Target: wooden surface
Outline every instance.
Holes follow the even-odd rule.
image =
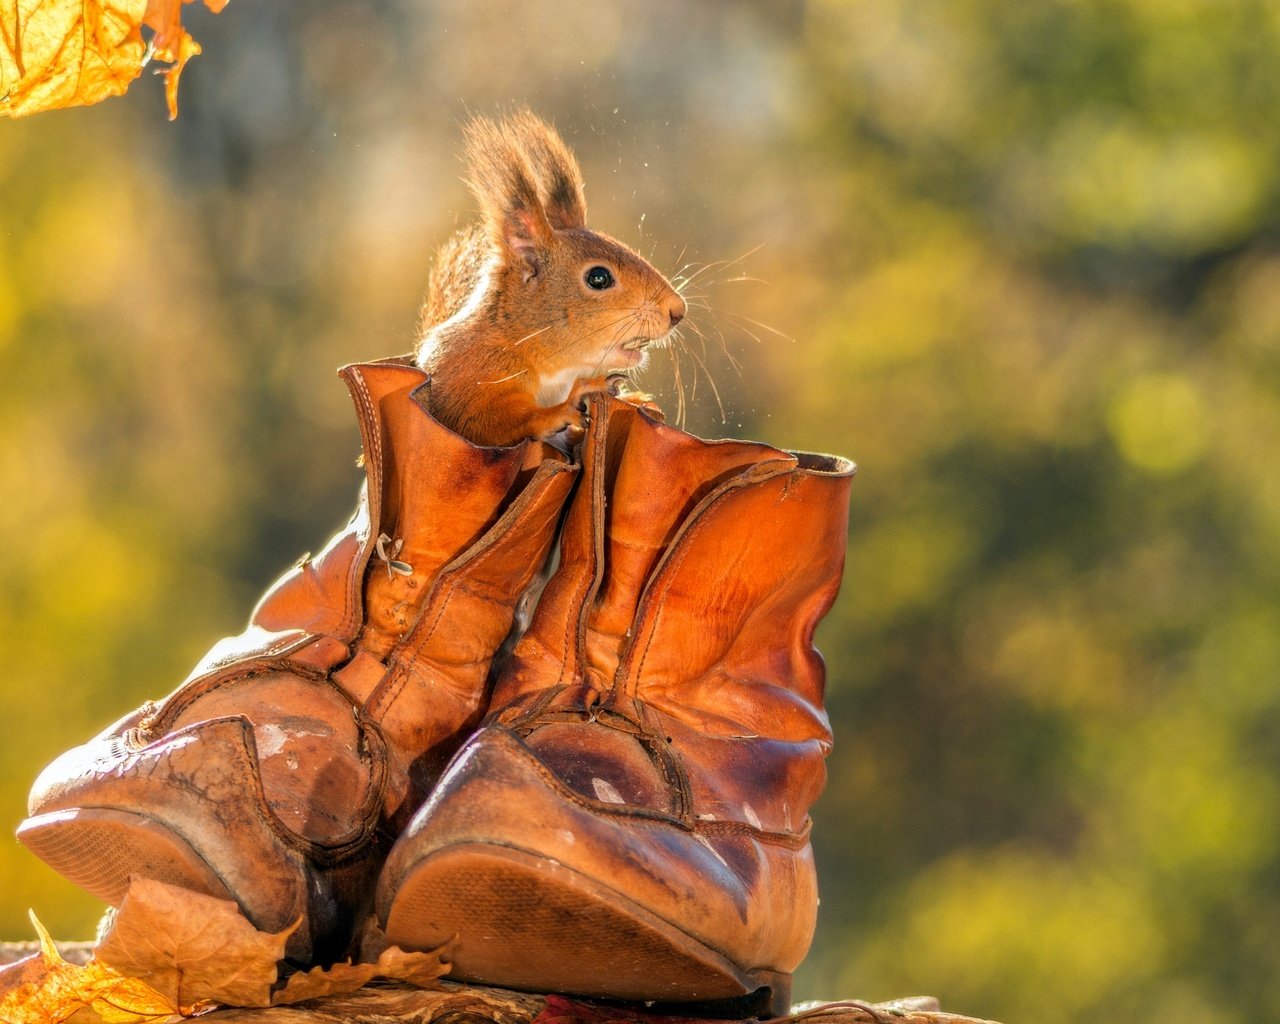
[[[296,1005],[256,1009],[226,1008],[199,1016],[206,1024],[530,1024],[541,1017],[541,1024],[668,1024],[679,1019],[635,1008],[579,1002],[555,995],[541,995],[446,981],[439,989],[423,990],[399,984],[373,983],[348,996],[326,998]],[[936,1000],[926,996],[872,1005],[853,1000],[832,1003],[797,1005],[789,1017],[777,1019],[792,1024],[990,1024],[973,1018],[940,1011]],[[0,964],[10,963],[39,950],[36,943],[0,943]],[[60,952],[68,962],[83,964],[91,957],[93,943],[58,943]]]

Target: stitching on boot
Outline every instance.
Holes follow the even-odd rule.
[[[569,661],[572,656],[581,664],[582,660],[581,641],[587,604],[598,588],[602,562],[601,551],[602,543],[598,538],[596,529],[597,505],[603,506],[603,476],[605,448],[598,431],[592,438],[590,468],[583,464],[583,479],[578,482],[580,490],[589,482],[591,489],[588,511],[588,534],[591,540],[592,571],[573,591],[569,605],[578,609],[577,616],[566,616],[562,646],[561,666],[557,682],[564,682],[569,673]],[[597,420],[602,423],[608,416],[600,416]]]
[[[509,729],[503,726],[493,726],[494,731],[508,735],[528,762],[530,768],[564,799],[593,813],[602,813],[611,816],[673,826],[685,832],[694,832],[693,826],[666,812],[631,804],[620,805],[588,798],[565,784],[525,743]]]
[[[350,831],[335,841],[326,844],[312,843],[311,857],[319,866],[332,867],[358,853],[370,842],[381,815],[389,773],[388,743],[378,723],[364,717],[358,705],[352,707],[359,734],[358,748],[362,761],[367,764],[370,774],[364,801]]]
[[[590,515],[590,533],[593,561],[591,574],[582,592],[576,618],[576,634],[573,647],[573,656],[578,670],[587,662],[586,643],[590,605],[595,601],[603,584],[605,556],[604,545],[608,506],[608,496],[605,491],[605,477],[607,457],[608,424],[610,409],[605,398],[591,399],[596,411],[592,418],[602,424],[594,442],[592,455],[593,469],[589,509]],[[568,670],[569,636],[567,621],[566,626],[565,662],[561,675],[562,679]]]
[[[256,677],[268,671],[285,671],[313,681],[323,680],[327,676],[314,668],[273,654],[269,647],[267,652],[214,669],[181,685],[176,691],[159,701],[148,701],[144,707],[149,707],[146,715],[133,730],[129,730],[125,735],[136,734],[143,747],[169,733],[172,721],[196,700],[225,686]],[[307,634],[291,648],[297,649],[317,637],[313,634]],[[291,644],[281,643],[276,645],[289,652]]]
[[[230,717],[193,723],[174,732],[168,730],[146,742],[143,746],[177,734],[206,727],[212,722],[237,722],[243,729],[244,746],[234,746],[234,756],[243,775],[253,780],[251,786],[255,814],[280,841],[322,863],[333,863],[365,844],[364,835],[378,814],[387,772],[385,741],[378,730],[368,727],[368,732],[382,748],[383,756],[379,758],[376,751],[369,751],[370,780],[360,819],[347,834],[332,843],[318,843],[294,832],[278,817],[267,799],[258,767],[260,761],[253,726],[249,719]],[[273,665],[273,670],[289,671],[315,683],[329,686],[350,704],[350,697],[326,675],[300,665],[297,670]],[[244,673],[219,679],[184,703],[184,708],[195,700],[227,685],[256,678],[263,671],[256,669]],[[357,724],[367,727],[374,725],[357,718]],[[367,733],[362,729],[361,741]]]
[[[631,804],[621,805],[591,799],[569,787],[506,725],[491,725],[489,729],[515,747],[528,767],[564,800],[592,813],[625,820],[638,825],[667,825],[695,835],[741,837],[766,845],[795,850],[803,849],[810,841],[812,820],[807,814],[800,831],[795,833],[778,832],[752,826],[748,823],[719,819],[695,819],[691,824],[664,812]]]
[[[537,727],[538,720],[542,718],[547,707],[558,695],[566,691],[568,687],[562,684],[557,684],[544,690],[528,709],[522,712],[510,707],[498,713],[494,721],[518,735],[527,735]]]
[[[729,495],[741,487],[743,483],[734,483],[703,508],[698,519],[689,530],[675,541],[680,546],[670,566],[662,565],[657,571],[664,574],[659,583],[659,587],[652,595],[646,594],[642,602],[645,607],[639,610],[642,614],[650,603],[656,603],[657,610],[650,624],[638,664],[634,673],[630,673],[626,688],[629,696],[635,697],[651,645],[658,630],[658,625],[665,610],[664,599],[670,588],[672,579],[687,556],[694,538],[705,525],[708,513],[717,505],[727,499]]]
[[[752,826],[748,823],[722,819],[698,819],[694,828],[696,832],[716,835],[745,836],[766,845],[778,846],[795,850],[803,848],[809,841],[811,829],[811,819],[807,814],[801,831],[797,833],[778,832]]]
[[[375,530],[380,529],[382,517],[382,455],[381,432],[366,382],[360,373],[353,369],[348,377],[355,402],[363,440],[371,451],[366,459],[366,481],[364,489],[364,499],[369,511],[368,535],[360,542],[359,553],[350,566],[344,596],[343,634],[349,633],[358,625],[356,604],[363,601],[362,584],[370,552],[370,544]]]
[[[568,722],[573,724],[588,723],[623,733],[637,740],[660,775],[674,806],[674,811],[654,811],[679,822],[683,829],[694,830],[695,819],[692,813],[692,792],[680,757],[664,736],[644,720],[642,702],[634,701],[640,717],[633,717],[612,707],[611,694],[603,694],[604,702],[596,706],[547,708],[552,698],[569,688],[561,686],[543,696],[528,712],[509,721],[497,720],[521,741],[542,726]],[[530,749],[530,756],[538,756]],[[566,792],[577,793],[570,788]]]
[[[654,713],[648,704],[640,698],[632,696],[632,700],[641,729],[640,737],[651,757],[660,766],[669,791],[673,793],[678,815],[690,827],[694,827],[693,797],[692,790],[682,756],[673,746],[663,730],[659,729],[653,719]]]

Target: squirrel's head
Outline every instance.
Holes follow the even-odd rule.
[[[553,128],[530,112],[525,110],[500,122],[478,117],[465,128],[468,182],[479,203],[492,254],[488,272],[489,313],[504,327],[512,345],[529,346],[530,362],[538,364],[543,392],[567,389],[574,379],[638,367],[645,359],[648,345],[664,340],[686,313],[685,302],[663,275],[626,245],[585,227],[586,208],[581,175],[575,158]]]

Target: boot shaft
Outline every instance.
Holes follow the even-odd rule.
[[[815,628],[835,600],[843,570],[852,464],[838,457],[784,452],[765,445],[735,441],[707,442],[658,422],[633,406],[604,397],[593,399],[592,425],[583,448],[583,476],[565,519],[560,564],[493,695],[500,721],[526,729],[576,712],[616,718],[619,730],[633,733],[656,761],[672,763],[655,773],[676,778],[685,794],[671,803],[687,818],[744,820],[767,831],[794,834],[804,828],[807,811],[826,783],[823,762],[832,738],[823,705],[825,669],[813,642]]]

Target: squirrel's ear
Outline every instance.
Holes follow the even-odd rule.
[[[508,257],[520,257],[526,261],[526,281],[537,273],[536,253],[549,247],[554,237],[553,229],[541,202],[527,161],[505,129],[484,118],[476,118],[465,127],[468,183],[480,206],[483,223],[493,243]]]
[[[534,171],[543,204],[550,222],[558,229],[585,227],[586,205],[582,176],[575,157],[553,127],[525,108],[509,119],[505,126],[521,147]]]
[[[508,264],[514,256],[524,261],[523,278],[526,282],[536,276],[540,268],[540,254],[546,250],[551,230],[544,213],[539,206],[532,210],[521,208],[511,208],[505,214],[502,225],[502,238],[498,241],[508,256]]]

